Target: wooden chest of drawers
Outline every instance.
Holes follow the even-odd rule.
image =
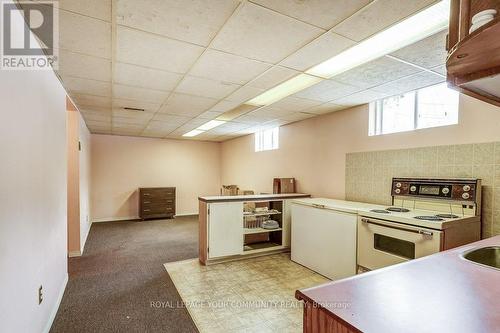
[[[139,188],[139,215],[141,219],[160,218],[173,218],[175,214],[176,200],[175,193],[177,188],[173,187],[168,187],[166,188]]]

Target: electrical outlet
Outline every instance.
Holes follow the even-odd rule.
[[[43,301],[43,287],[41,284],[38,290],[38,304],[40,305]]]

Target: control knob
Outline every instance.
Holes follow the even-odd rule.
[[[411,186],[410,189],[411,192],[416,192],[417,188],[416,186]]]
[[[442,193],[445,195],[446,195],[450,192],[449,188],[445,187],[442,189]]]
[[[397,188],[395,191],[396,194],[400,194],[401,193],[401,189]]]
[[[471,189],[470,185],[464,185],[463,188],[464,193],[465,192],[469,192]]]
[[[470,198],[470,194],[468,193],[463,193],[462,196],[462,198],[466,200]]]
[[[396,182],[396,187],[399,188],[403,187],[402,186],[402,185],[399,181],[397,184]]]

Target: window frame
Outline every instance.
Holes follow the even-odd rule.
[[[255,152],[259,152],[275,150],[279,149],[279,126],[275,127],[261,130],[255,133]],[[271,142],[266,142],[266,134],[268,134]],[[268,146],[268,148],[265,147]]]
[[[398,96],[398,95],[391,96],[380,99],[370,103],[369,108],[369,136],[375,136],[392,134],[415,131],[421,129],[425,129],[445,126],[458,125],[459,101],[457,104],[457,122],[455,123],[443,124],[434,126],[424,127],[419,127],[419,118],[420,113],[419,92],[423,89],[440,86],[447,83],[440,83],[404,93],[399,95],[400,96],[412,93],[414,93],[414,106],[412,111],[413,115],[413,127],[408,130],[404,130],[386,133],[384,133],[383,123],[384,113],[384,100]]]

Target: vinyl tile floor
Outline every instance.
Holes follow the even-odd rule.
[[[186,308],[189,312],[199,331],[203,333],[220,332],[302,332],[302,303],[296,300],[294,296],[296,290],[314,286],[330,281],[325,278],[302,266],[291,261],[289,254],[278,254],[206,266],[201,265],[197,259],[168,263],[164,265],[182,299],[182,303],[162,305],[158,306],[179,307]]]

